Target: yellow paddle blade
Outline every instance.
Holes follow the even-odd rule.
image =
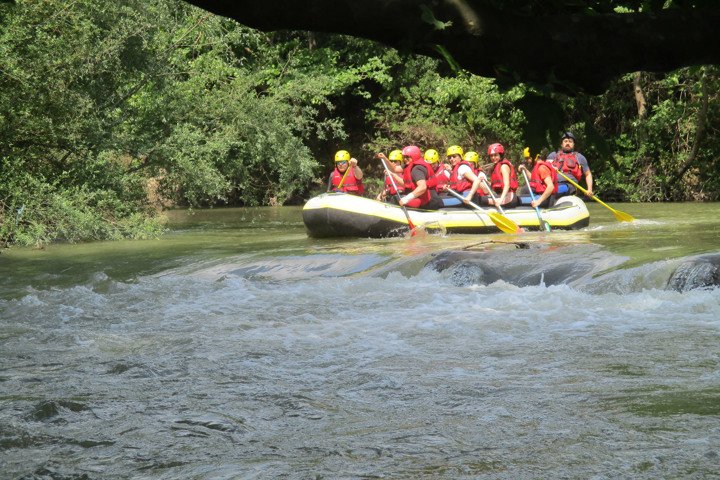
[[[621,222],[631,222],[635,221],[635,218],[628,214],[617,210],[609,206],[594,196],[590,197],[592,198],[610,210],[614,215],[617,220]]]
[[[524,231],[515,222],[504,216],[496,212],[488,211],[487,213],[490,218],[497,227],[502,231],[506,233],[511,234],[521,233]]]
[[[616,219],[621,222],[634,222],[636,219],[630,215],[626,213],[613,209],[611,209]]]

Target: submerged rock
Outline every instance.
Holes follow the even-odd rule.
[[[683,292],[695,289],[708,289],[720,286],[720,254],[711,254],[702,256],[686,261],[677,267],[671,275],[668,281],[666,288],[674,291]]]
[[[505,245],[502,250],[470,251],[445,251],[438,254],[426,264],[426,268],[432,269],[445,275],[456,286],[481,285],[488,285],[500,280],[521,287],[533,285],[550,285],[567,284],[578,281],[590,275],[594,269],[593,259],[579,257],[575,254],[560,254],[560,250],[551,250],[540,244],[529,246],[525,243],[516,245]]]

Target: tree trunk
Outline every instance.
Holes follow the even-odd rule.
[[[634,95],[638,113],[638,119],[643,120],[646,115],[646,103],[641,84],[642,72],[639,71],[634,73],[633,79]]]

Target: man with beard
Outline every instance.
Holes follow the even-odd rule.
[[[587,196],[593,196],[593,178],[586,158],[578,152],[574,151],[575,141],[574,135],[570,132],[565,132],[562,137],[560,151],[550,153],[546,160],[552,163],[557,170],[574,181],[579,184],[582,177],[584,177],[587,187]],[[559,174],[557,177],[558,185],[558,196],[575,194],[576,189],[566,178]]]

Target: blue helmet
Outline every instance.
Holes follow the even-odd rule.
[[[570,132],[566,132],[562,135],[561,139],[569,138],[575,140],[574,134]]]

